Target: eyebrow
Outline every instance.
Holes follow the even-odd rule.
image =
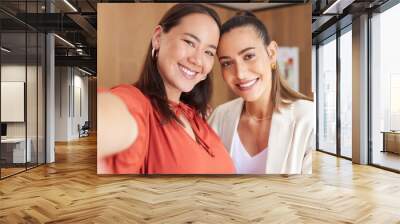
[[[201,41],[196,35],[189,33],[185,33],[183,34],[191,37],[194,38],[197,42],[201,43]],[[214,45],[208,45],[208,47],[210,47],[216,50],[218,48]]]
[[[255,47],[247,47],[247,48],[240,50],[238,54],[240,55],[246,52],[246,51],[255,49]],[[218,58],[220,59],[219,60],[223,59],[227,59],[231,58],[227,56],[222,56]]]
[[[239,55],[243,54],[244,53],[249,50],[255,49],[255,47],[250,47],[243,49],[240,51],[239,50]]]

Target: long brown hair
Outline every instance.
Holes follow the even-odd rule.
[[[292,89],[286,81],[282,78],[277,65],[276,68],[272,70],[272,76],[271,97],[274,109],[275,110],[279,110],[280,105],[286,105],[300,99],[312,101],[312,99]],[[250,12],[246,11],[242,11],[227,21],[222,25],[221,32],[221,37],[226,33],[235,28],[249,26],[253,28],[263,42],[265,46],[268,46],[272,41],[269,35],[268,31],[266,27],[255,15]]]
[[[162,118],[161,122],[163,124],[171,120],[175,120],[180,122],[179,118],[173,113],[169,106],[164,83],[157,68],[157,61],[152,56],[152,46],[150,42],[145,61],[139,80],[134,85],[145,95],[149,98],[153,106],[161,114]],[[162,18],[159,24],[163,29],[163,32],[167,33],[174,27],[178,25],[182,18],[188,15],[196,13],[204,14],[209,16],[217,23],[219,30],[221,27],[221,23],[218,14],[212,9],[200,4],[194,4],[186,3],[184,4],[177,4],[170,8]],[[209,73],[206,79],[200,82],[189,92],[181,94],[180,101],[194,108],[198,114],[200,114],[203,119],[205,119],[207,112],[207,106],[212,94],[212,89],[211,74]]]

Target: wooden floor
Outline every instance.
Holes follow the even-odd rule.
[[[25,171],[25,170],[34,168],[38,165],[36,164],[30,164],[28,163],[26,168],[24,164],[18,164],[18,167],[13,167],[1,168],[1,178],[4,178],[21,172]]]
[[[155,176],[148,177],[132,176],[96,176],[96,155],[95,138],[90,137],[70,144],[58,144],[56,148],[57,163],[39,167],[0,181],[0,223],[185,223],[373,223],[400,223],[400,175],[368,166],[353,165],[349,161],[318,152],[314,155],[314,174],[310,176]]]
[[[398,170],[400,170],[400,154],[393,153],[389,152],[382,152],[378,150],[375,150],[373,156],[373,163],[379,165],[387,167]]]
[[[25,166],[24,168],[1,168],[1,178],[5,177],[21,172],[26,170]]]

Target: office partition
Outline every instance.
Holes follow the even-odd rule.
[[[0,23],[0,39],[1,51],[0,62],[1,70],[0,77],[1,103],[0,108],[1,114],[0,118],[2,125],[6,127],[6,134],[2,137],[0,147],[0,179],[4,178],[37,166],[45,162],[45,67],[45,33],[34,28],[20,19],[28,13],[36,13],[43,12],[42,6],[44,1],[20,1],[16,5],[15,2],[0,2],[0,20],[5,22]],[[17,16],[6,9],[14,8],[20,12]]]

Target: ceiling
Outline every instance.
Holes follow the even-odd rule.
[[[317,44],[331,36],[335,34],[339,30],[343,29],[351,24],[353,19],[357,17],[362,14],[377,13],[376,10],[389,1],[389,0],[321,0],[312,0],[312,13],[313,17],[312,22],[312,30],[313,44]]]
[[[32,0],[28,1],[22,0],[0,0],[0,22],[2,26],[2,45],[12,51],[7,53],[1,52],[3,61],[16,63],[23,62],[27,59],[35,60],[37,54],[36,33],[49,32],[58,34],[61,37],[74,45],[74,47],[69,46],[59,38],[55,38],[55,59],[56,65],[67,66],[79,66],[95,72],[96,68],[96,50],[97,4],[98,0]],[[31,27],[25,40],[25,30],[30,27]],[[40,49],[44,45],[39,45]],[[32,35],[28,34],[32,31]]]

